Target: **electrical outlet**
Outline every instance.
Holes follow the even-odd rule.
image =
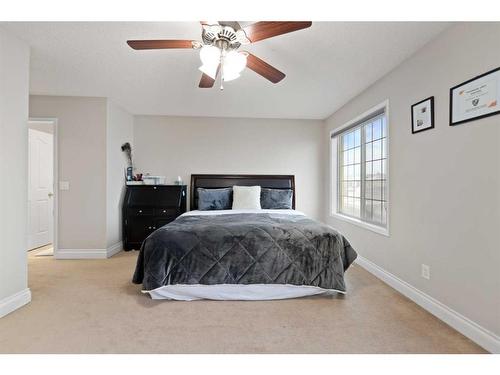
[[[422,264],[421,267],[421,276],[426,279],[429,280],[430,280],[430,266],[426,265],[427,264]]]

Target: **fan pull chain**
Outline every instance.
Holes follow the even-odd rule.
[[[220,90],[223,91],[224,89],[223,85],[224,79],[224,55],[222,55],[220,61],[220,69],[221,73],[220,84]]]

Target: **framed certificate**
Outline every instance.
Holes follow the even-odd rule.
[[[413,134],[422,131],[434,128],[434,95],[417,103],[411,106],[412,132]]]
[[[456,125],[482,118],[498,114],[500,113],[500,68],[497,68],[467,81],[450,89],[450,126]]]

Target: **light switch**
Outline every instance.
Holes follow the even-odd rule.
[[[59,189],[62,190],[69,190],[69,181],[59,181]]]

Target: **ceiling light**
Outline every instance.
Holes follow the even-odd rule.
[[[217,70],[220,63],[221,54],[221,50],[214,46],[208,45],[204,45],[200,50],[200,58],[203,65],[199,69],[204,73],[211,77],[212,79],[216,79]]]
[[[245,69],[247,61],[247,55],[244,53],[233,51],[227,53],[224,59],[223,70],[223,75],[224,81],[230,81],[240,77],[240,73]]]

